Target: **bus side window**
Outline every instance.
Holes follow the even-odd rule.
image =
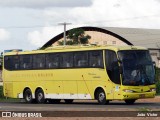
[[[27,69],[31,69],[32,67],[32,56],[30,55],[20,55],[20,60],[19,58],[20,62],[20,69],[24,70]]]
[[[19,68],[19,58],[16,54],[15,56],[5,56],[4,59],[4,65],[5,69],[10,70],[18,70]]]
[[[58,68],[59,66],[59,55],[56,53],[49,53],[51,54],[46,54],[46,68]]]
[[[40,69],[38,68],[42,69],[45,68],[45,54],[36,54],[38,55],[33,55],[33,68],[36,69]]]
[[[11,58],[13,57],[10,56],[5,56],[4,59],[4,65],[5,69],[10,70],[12,70]]]
[[[89,66],[92,67],[96,67],[94,68],[99,67],[103,67],[103,58],[102,54],[103,56],[103,51],[90,51],[89,54]]]
[[[60,66],[62,68],[69,68],[73,67],[73,53],[61,53],[60,57],[61,55],[61,59]]]
[[[77,67],[88,67],[88,52],[78,52],[74,54],[74,66]]]
[[[111,80],[112,81],[117,84],[120,84],[120,76],[118,62],[117,56],[115,52],[110,50],[106,50],[106,55],[105,53],[106,57],[105,55],[106,61],[106,67],[108,75]]]
[[[18,70],[19,68],[19,56],[15,55],[16,56],[12,56],[12,62],[11,60],[13,67],[12,65],[13,69],[14,70]]]

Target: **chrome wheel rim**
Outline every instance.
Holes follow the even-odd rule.
[[[44,94],[40,93],[38,95],[38,100],[41,101],[43,97],[43,95]]]
[[[32,99],[32,96],[29,92],[26,97],[26,100],[29,101]]]
[[[99,101],[102,102],[105,98],[105,94],[103,92],[99,94]]]

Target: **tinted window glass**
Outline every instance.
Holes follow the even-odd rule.
[[[88,52],[78,52],[74,54],[74,66],[77,67],[88,67]]]
[[[102,51],[90,51],[89,54],[89,66],[92,67],[103,67],[103,56]]]
[[[96,68],[103,67],[103,51],[101,50],[97,50],[99,51],[90,51],[76,52],[56,53],[38,54],[18,55],[10,56],[5,56],[4,59],[4,67],[9,70],[32,70],[37,69],[60,68],[69,68],[86,67],[91,67]]]
[[[39,54],[37,55],[33,55],[33,68],[36,69],[41,69],[45,68],[45,55],[43,54]]]
[[[19,56],[12,56],[13,68],[14,70],[18,70],[19,68]]]
[[[19,57],[20,63],[20,69],[31,69],[32,67],[32,56],[30,55],[22,55]]]
[[[58,68],[59,66],[59,54],[51,53],[53,54],[46,54],[46,68]]]
[[[68,68],[73,67],[73,53],[63,53],[62,52],[61,57],[60,67],[64,68]]]
[[[12,64],[12,57],[10,56],[5,56],[4,59],[4,65],[5,69],[10,70],[12,70],[13,69]]]

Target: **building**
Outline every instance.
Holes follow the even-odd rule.
[[[160,67],[160,30],[158,29],[149,29],[131,28],[125,28],[107,27],[100,28],[96,27],[79,27],[85,30],[85,34],[87,34],[91,36],[91,39],[88,41],[91,43],[95,43],[101,45],[105,44],[110,45],[131,45],[142,46],[148,48],[152,57],[153,61],[155,61],[157,67]],[[50,40],[45,44],[41,47],[45,47],[53,45],[57,45],[57,41],[62,40],[63,38],[63,33],[60,34]],[[66,31],[66,34],[68,34],[68,31]]]

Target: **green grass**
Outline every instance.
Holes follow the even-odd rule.
[[[17,98],[2,98],[1,100],[0,98],[0,102],[21,102],[21,100]]]
[[[146,107],[141,107],[143,108],[139,108],[138,111],[140,112],[144,112],[153,111],[151,109]]]

